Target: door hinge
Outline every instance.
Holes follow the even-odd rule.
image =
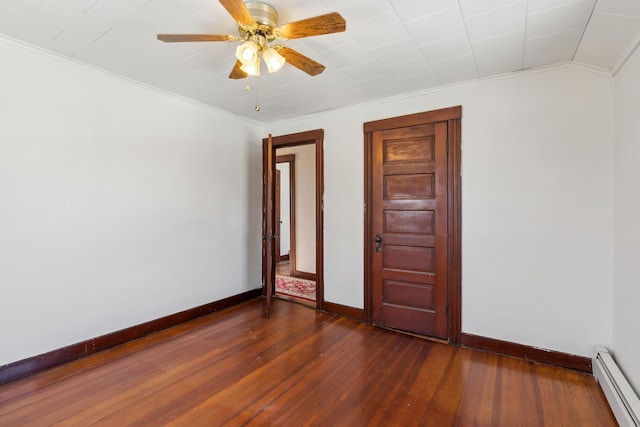
[[[449,304],[446,304],[446,308],[445,312],[446,310],[446,314],[448,317],[449,311]]]
[[[449,150],[449,141],[447,137],[446,142],[446,151],[448,154]]]

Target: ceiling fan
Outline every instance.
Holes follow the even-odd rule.
[[[324,71],[325,66],[282,44],[270,45],[275,40],[286,40],[342,32],[346,30],[346,21],[336,12],[326,14],[278,26],[277,21],[278,15],[276,9],[270,5],[261,1],[219,0],[222,5],[238,24],[238,35],[196,34],[158,34],[157,39],[166,42],[236,41],[244,41],[236,50],[236,62],[229,76],[232,80],[245,78],[249,75],[258,76],[260,72],[260,52],[269,72],[274,72],[278,70],[287,62],[306,73],[312,76],[318,75]]]

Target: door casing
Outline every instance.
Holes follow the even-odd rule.
[[[439,122],[447,122],[448,139],[447,178],[447,246],[448,254],[447,277],[447,302],[448,306],[447,323],[448,342],[459,343],[461,328],[461,128],[462,106],[448,108],[369,122],[364,124],[364,212],[365,217],[364,238],[364,302],[366,321],[371,324],[373,320],[373,255],[375,251],[373,223],[373,213],[370,208],[373,197],[372,193],[373,167],[373,132]]]
[[[294,268],[296,264],[295,253],[295,175],[295,155],[283,155],[281,156],[276,156],[276,164],[284,163],[288,163],[289,167],[289,181],[285,183],[281,183],[281,188],[283,184],[288,186],[289,190],[289,237],[290,235],[289,244],[290,246],[289,253],[286,257],[282,257],[278,253],[276,259],[276,263],[283,259],[288,259],[290,263],[290,275],[293,275]],[[279,247],[279,243],[275,246]],[[277,232],[278,237],[280,236]]]

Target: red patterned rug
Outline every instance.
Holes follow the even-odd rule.
[[[294,278],[285,276],[277,276],[275,285],[276,293],[301,298],[308,300],[315,301],[316,291],[315,282],[298,278]]]

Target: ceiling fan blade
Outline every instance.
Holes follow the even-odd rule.
[[[208,41],[206,42],[215,41],[234,41],[238,40],[238,37],[230,35],[197,34],[158,34],[157,39],[164,42],[197,42]]]
[[[227,11],[238,23],[247,27],[253,27],[257,25],[246,6],[242,0],[218,0]]]
[[[278,51],[278,53],[285,58],[287,62],[304,72],[312,76],[318,75],[324,71],[326,67],[323,65],[309,58],[294,50],[283,45],[277,45],[273,47]]]
[[[243,65],[242,64],[238,59],[235,64],[230,74],[229,73],[229,78],[234,79],[240,79],[245,78],[249,75],[239,68]]]
[[[335,12],[318,16],[299,21],[294,22],[274,28],[274,35],[279,39],[286,40],[341,32],[345,31],[346,27],[346,22],[340,14]]]

